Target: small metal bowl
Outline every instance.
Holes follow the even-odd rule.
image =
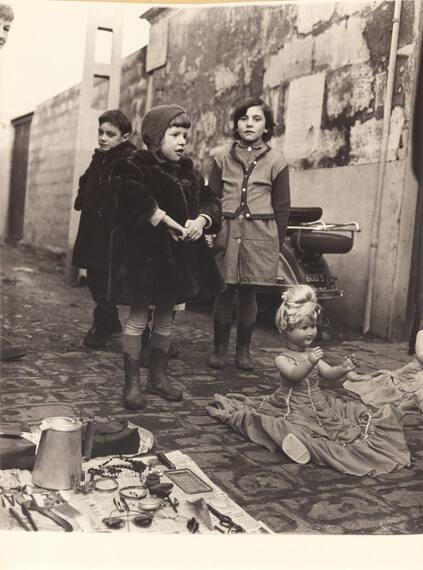
[[[140,500],[138,503],[139,508],[146,511],[154,511],[159,509],[162,505],[162,499],[154,497],[147,497],[145,498]]]

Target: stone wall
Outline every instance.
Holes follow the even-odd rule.
[[[169,15],[168,56],[166,65],[154,72],[154,87],[153,104],[172,101],[185,105],[193,119],[192,145],[196,159],[207,171],[212,153],[220,146],[228,142],[231,131],[230,116],[235,103],[246,96],[255,95],[263,96],[273,107],[277,126],[274,144],[284,149],[292,167],[303,169],[374,163],[378,162],[383,120],[383,92],[388,60],[394,3],[369,1],[298,5],[186,8]],[[315,148],[310,148],[306,156],[293,156],[284,140],[289,106],[289,93],[299,79],[325,73],[325,83],[319,136]],[[391,160],[403,159],[405,154],[414,60],[411,56],[414,40],[414,2],[403,2],[399,47],[403,49],[398,58],[389,154]]]
[[[166,64],[154,71],[152,104],[175,102],[187,108],[193,120],[191,151],[198,166],[207,174],[214,152],[231,142],[231,114],[235,104],[246,96],[260,95],[272,106],[277,124],[273,144],[281,148],[287,156],[291,172],[293,205],[323,206],[326,220],[334,222],[358,221],[362,228],[352,252],[343,256],[329,256],[329,263],[345,293],[344,301],[333,303],[333,313],[354,326],[362,326],[368,277],[368,267],[372,225],[377,214],[374,209],[383,124],[383,108],[394,8],[394,2],[352,2],[231,7],[185,8],[168,12],[168,55]],[[374,310],[372,317],[373,331],[385,336],[401,334],[402,316],[392,325],[392,313],[405,316],[416,192],[414,183],[405,184],[410,117],[415,75],[414,70],[419,11],[419,3],[403,2],[390,129],[386,183],[381,207],[382,219],[378,256]],[[305,143],[296,148],[290,142],[295,136],[295,128],[304,128],[298,111],[294,121],[292,109],[298,102],[293,96],[320,82],[324,85],[320,104],[312,100],[307,91],[304,97],[304,112],[315,102],[318,122],[304,138]]]

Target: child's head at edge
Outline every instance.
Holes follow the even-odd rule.
[[[14,18],[14,13],[12,8],[9,4],[0,3],[0,50],[4,46],[8,38],[8,34],[10,30],[10,25]]]
[[[171,104],[155,106],[144,116],[141,129],[141,134],[144,142],[147,146],[149,151],[158,153],[164,159],[174,162],[178,162],[184,153],[189,130],[191,126],[191,121],[185,110],[180,106]]]
[[[276,327],[280,333],[285,333],[296,328],[301,322],[307,319],[316,322],[320,312],[321,308],[317,301],[316,293],[313,288],[307,285],[297,285],[290,288],[284,293],[282,302],[276,313],[275,320]]]
[[[249,118],[253,119],[256,114],[261,115],[263,124],[259,127],[262,132],[260,139],[264,142],[269,141],[273,136],[275,124],[272,109],[263,100],[258,97],[251,97],[244,100],[237,105],[233,113],[233,135],[236,140],[244,140],[244,142],[249,142],[247,138],[245,141],[242,131],[242,123],[246,123],[247,119]],[[253,120],[253,128],[255,122]]]
[[[99,147],[102,152],[107,152],[128,140],[132,132],[132,127],[131,123],[124,113],[118,109],[112,109],[101,114],[98,119],[99,126],[98,133],[98,139]]]

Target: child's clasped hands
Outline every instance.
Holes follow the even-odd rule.
[[[168,216],[165,216],[163,220],[166,225],[171,236],[174,241],[197,241],[203,234],[203,230],[208,221],[204,216],[200,215],[196,218],[187,220],[184,227]]]

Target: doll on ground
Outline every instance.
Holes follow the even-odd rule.
[[[210,414],[250,439],[272,451],[284,451],[292,460],[305,464],[308,459],[317,464],[330,466],[342,472],[359,476],[368,475],[374,476],[394,471],[410,464],[410,455],[401,426],[389,405],[373,412],[359,401],[345,401],[320,389],[319,376],[331,381],[338,381],[357,365],[354,355],[345,358],[340,366],[331,366],[323,360],[323,350],[310,347],[317,334],[316,323],[320,308],[313,289],[305,284],[291,288],[286,294],[276,316],[276,323],[279,331],[285,333],[287,348],[274,360],[280,376],[280,387],[270,395],[249,398],[239,394],[215,395],[215,401],[206,409]]]
[[[359,396],[363,402],[378,408],[387,404],[393,405],[403,414],[411,412],[423,413],[423,329],[417,333],[415,350],[417,356],[412,361],[401,368],[393,371],[385,370],[379,370],[370,374],[357,374],[353,371],[347,375],[347,379],[344,383],[344,387]]]

